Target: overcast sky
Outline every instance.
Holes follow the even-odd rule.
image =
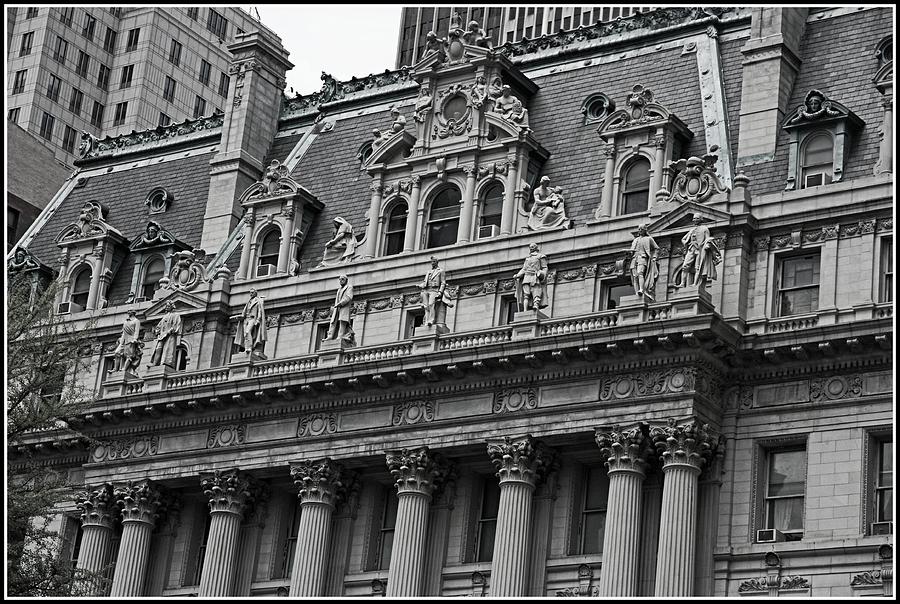
[[[254,16],[258,10],[262,23],[279,35],[285,47],[290,53],[289,58],[295,65],[287,75],[287,92],[290,97],[290,87],[303,95],[320,90],[322,83],[320,76],[323,70],[341,81],[354,76],[358,77],[395,68],[396,54],[402,5],[308,5],[241,5]]]

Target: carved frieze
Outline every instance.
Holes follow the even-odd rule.
[[[738,590],[739,593],[754,592],[764,592],[768,591],[767,582],[767,577],[760,577],[745,580],[740,583]]]
[[[246,427],[245,424],[230,424],[217,426],[211,429],[207,441],[207,448],[218,448],[238,445],[244,443]]]
[[[298,424],[297,437],[309,437],[320,436],[326,434],[332,434],[337,431],[338,421],[337,414],[333,413],[313,413],[301,417]]]
[[[851,586],[882,585],[882,574],[880,570],[874,570],[872,571],[868,571],[854,576],[851,582]]]
[[[851,375],[847,376],[833,376],[825,378],[818,378],[810,380],[810,401],[815,402],[830,400],[837,400],[860,397],[862,393],[862,387],[863,383],[861,375]]]
[[[622,374],[607,376],[601,380],[600,397],[601,401],[638,397],[651,396],[669,393],[676,393],[694,390],[696,379],[696,369],[689,367],[667,370],[654,370],[631,374]]]
[[[224,113],[216,113],[210,116],[186,120],[182,122],[139,132],[134,131],[130,133],[114,137],[108,136],[102,139],[98,139],[87,132],[83,132],[78,152],[81,159],[87,159],[107,155],[113,155],[131,147],[138,147],[162,141],[166,141],[194,134],[215,134],[214,130],[221,127],[224,121]]]
[[[414,401],[407,401],[393,406],[392,418],[391,422],[392,426],[408,425],[434,421],[434,402],[429,400],[416,400]]]
[[[388,86],[407,85],[412,86],[416,84],[412,79],[409,67],[405,67],[395,70],[387,70],[383,73],[373,74],[360,78],[354,77],[347,81],[339,81],[330,75],[322,72],[321,77],[323,84],[318,92],[304,96],[298,95],[286,103],[282,110],[282,116],[286,116],[316,111],[319,105],[343,99],[347,96],[358,92],[371,91]]]
[[[810,585],[809,580],[801,576],[793,575],[789,575],[781,578],[780,587],[781,590],[788,590],[809,589]]]
[[[495,393],[492,408],[492,413],[510,413],[525,410],[535,409],[537,406],[537,390],[533,387],[524,387],[520,388],[510,388],[501,390]]]
[[[159,437],[155,435],[150,435],[114,440],[100,444],[94,448],[91,454],[91,461],[96,462],[123,460],[133,458],[140,458],[157,454],[159,445]]]

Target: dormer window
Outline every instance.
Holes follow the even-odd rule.
[[[144,270],[144,274],[141,284],[141,296],[146,299],[152,299],[160,280],[164,275],[164,260],[159,257],[155,257],[148,262]]]
[[[398,254],[403,251],[406,227],[408,215],[408,206],[405,201],[399,200],[393,206],[388,213],[385,226],[385,239],[383,255],[388,256]]]
[[[459,225],[460,203],[462,196],[459,189],[452,185],[441,190],[435,197],[431,205],[428,220],[426,235],[426,248],[432,248],[456,244]]]
[[[500,232],[502,209],[504,194],[503,185],[498,182],[494,182],[487,187],[482,196],[479,221],[478,239],[496,236]]]
[[[277,228],[273,228],[266,233],[261,241],[256,276],[258,277],[274,275],[277,267],[280,248],[280,232]]]
[[[72,282],[72,287],[70,297],[70,303],[80,308],[71,310],[84,310],[87,306],[91,282],[91,272],[90,268],[86,267],[78,271]]]
[[[826,132],[819,132],[809,137],[804,145],[801,161],[801,189],[831,183],[833,171],[833,142],[831,136]]]
[[[629,214],[647,211],[650,193],[650,162],[646,159],[640,158],[635,160],[625,169],[622,187],[622,214]]]

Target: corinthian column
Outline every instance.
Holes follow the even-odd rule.
[[[345,497],[347,476],[342,466],[328,458],[317,460],[304,460],[291,465],[291,475],[298,490],[301,512],[291,577],[290,597],[318,597],[324,595],[325,573],[331,535],[332,515],[339,502]]]
[[[396,482],[398,501],[398,506],[392,554],[390,563],[386,596],[391,597],[409,597],[422,595],[425,548],[430,507],[433,492],[441,487],[449,467],[439,456],[430,453],[427,447],[413,450],[388,451],[386,455],[387,466]]]
[[[131,482],[115,489],[114,494],[118,505],[121,510],[123,527],[110,597],[142,597],[147,574],[152,532],[157,518],[160,505],[160,492],[148,480],[137,484]]]
[[[499,478],[500,497],[494,549],[491,570],[491,597],[518,597],[525,596],[527,565],[529,558],[530,531],[532,518],[532,496],[535,488],[552,468],[555,462],[555,453],[540,442],[528,435],[515,441],[506,436],[503,441],[489,442],[487,450]]]
[[[664,476],[655,593],[655,597],[688,597],[693,596],[695,558],[698,478],[702,468],[709,458],[711,439],[707,425],[701,424],[695,419],[680,426],[671,418],[666,426],[655,427],[651,431],[651,436],[661,457]]]
[[[609,482],[608,503],[603,545],[603,564],[601,569],[599,585],[600,595],[604,597],[631,597],[637,595],[637,584],[641,519],[641,494],[647,466],[647,459],[652,450],[649,440],[644,435],[639,425],[622,431],[617,426],[607,432],[596,431],[596,441],[608,466]]]
[[[93,491],[80,493],[77,497],[77,507],[81,512],[82,528],[83,534],[76,569],[80,579],[78,585],[78,594],[91,596],[106,595],[100,575],[109,562],[110,546],[114,516],[117,512],[112,486],[107,483]]]
[[[369,221],[367,227],[365,245],[362,258],[370,258],[374,257],[377,249],[379,219],[383,192],[382,177],[380,174],[375,176],[370,188],[372,194],[368,216]]]
[[[712,596],[714,588],[714,553],[716,545],[719,498],[722,483],[723,461],[725,453],[725,438],[721,436],[712,440],[711,445],[711,456],[699,480],[699,489],[697,555],[695,573],[695,595],[702,596]]]
[[[476,165],[462,167],[466,175],[466,183],[463,195],[461,212],[458,227],[457,243],[469,242],[471,237],[474,203],[474,199],[475,183],[478,171]]]
[[[231,596],[241,523],[244,512],[253,502],[252,484],[248,478],[234,470],[201,474],[201,487],[209,500],[211,519],[198,595],[200,597],[220,597]]]

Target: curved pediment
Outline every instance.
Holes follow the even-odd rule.
[[[893,82],[893,62],[891,61],[881,66],[873,78],[873,82],[878,89],[883,93],[885,92],[885,88],[891,87]]]
[[[812,89],[807,94],[803,104],[797,107],[783,122],[783,129],[787,130],[842,120],[846,120],[856,127],[862,127],[865,123],[840,102],[830,99],[818,90]]]
[[[292,178],[286,165],[277,160],[272,160],[261,180],[249,186],[240,196],[239,201],[242,205],[247,202],[283,196],[292,196],[302,191],[308,196],[313,197],[309,192]]]
[[[380,143],[378,137],[373,143],[373,151],[367,162],[367,166],[372,166],[387,163],[391,159],[395,157],[405,157],[410,151],[417,140],[415,136],[406,130],[394,133],[386,137],[382,137]]]
[[[82,207],[77,221],[65,227],[56,238],[57,244],[65,246],[83,240],[104,238],[109,235],[113,235],[120,239],[124,239],[121,233],[106,222],[107,209],[96,201],[88,201]]]
[[[181,247],[188,247],[187,245],[180,242],[167,230],[158,223],[154,221],[148,222],[144,232],[137,236],[132,242],[129,247],[130,251],[135,251],[173,246],[181,243]]]
[[[527,127],[505,118],[499,113],[491,111],[487,111],[485,114],[486,123],[499,129],[501,138],[512,136],[513,137],[518,137],[521,130]]]

